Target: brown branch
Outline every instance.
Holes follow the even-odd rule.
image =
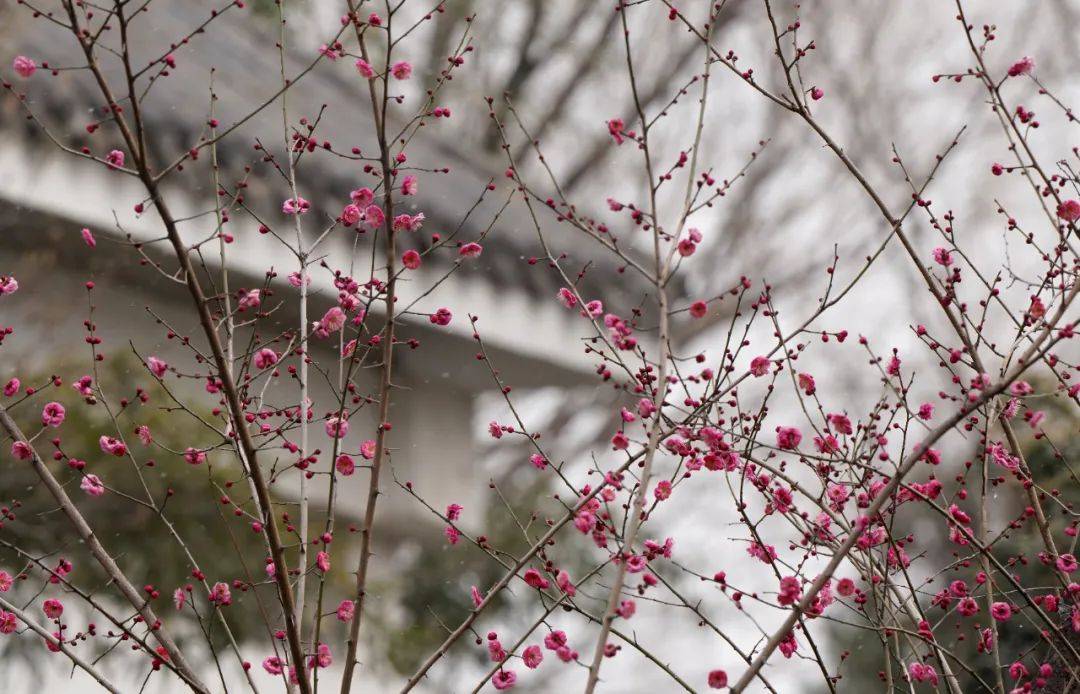
[[[156,639],[167,652],[179,676],[195,691],[206,694],[211,691],[204,685],[189,665],[149,604],[126,576],[100,542],[85,518],[79,511],[64,489],[41,459],[33,446],[27,442],[31,453],[30,462],[41,481],[74,527],[77,533],[105,572],[118,587],[120,591],[153,632]],[[0,425],[16,441],[26,442],[26,437],[4,407],[0,404]]]
[[[382,76],[382,99],[378,98],[374,80],[368,80],[369,93],[379,146],[382,181],[385,204],[383,229],[387,279],[385,290],[385,322],[382,332],[382,355],[378,396],[379,404],[376,438],[376,449],[370,472],[368,493],[361,533],[361,545],[355,584],[356,612],[350,627],[345,664],[341,685],[341,694],[348,694],[351,690],[365,600],[377,501],[380,494],[380,475],[386,457],[387,437],[390,429],[389,412],[396,322],[395,318],[396,266],[396,242],[393,227],[393,176],[389,143],[386,137],[386,121],[389,90],[389,66],[392,46],[388,46],[386,57],[387,67]],[[364,60],[369,58],[363,31],[354,23],[356,37]],[[393,13],[388,16],[386,30],[389,41]],[[354,0],[348,0],[351,16],[357,15]]]
[[[50,645],[57,648],[72,661],[72,663],[87,673],[103,687],[114,694],[121,694],[120,690],[114,685],[99,671],[91,664],[85,661],[70,648],[66,643],[59,640],[54,636],[35,622],[23,610],[4,599],[0,596],[0,606],[14,614],[33,631],[44,638]]]

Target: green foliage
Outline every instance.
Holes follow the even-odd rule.
[[[261,534],[251,529],[254,508],[235,456],[201,420],[216,426],[224,424],[206,411],[180,409],[131,354],[114,354],[98,366],[105,399],[88,402],[67,384],[49,386],[11,412],[30,438],[39,431],[39,412],[44,403],[54,400],[64,405],[68,414],[62,427],[41,432],[33,444],[118,564],[139,588],[149,584],[161,593],[152,605],[172,623],[183,620],[188,626],[173,631],[201,642],[200,629],[209,632],[219,652],[227,643],[220,621],[207,618],[206,591],[193,576],[193,557],[209,583],[238,581],[258,588],[232,588],[233,604],[222,609],[237,642],[268,638],[267,625],[278,624],[277,596],[264,571],[263,559],[267,554]],[[372,648],[384,653],[395,672],[412,674],[422,657],[445,639],[445,625],[457,626],[471,608],[470,585],[485,589],[500,579],[504,569],[487,555],[465,541],[448,547],[436,525],[424,525],[428,540],[409,539],[405,560],[394,576],[408,576],[407,580],[383,580],[371,587],[365,636]],[[75,564],[68,580],[126,617],[131,611],[107,584],[105,573],[78,541],[68,521],[28,464],[6,458],[0,479],[0,495],[13,514],[0,528],[0,539],[54,569],[61,556]],[[523,553],[525,541],[502,507],[490,509],[485,522],[492,545]],[[7,545],[0,547],[0,566],[11,573],[26,570],[26,588],[43,586],[49,574]],[[332,613],[343,596],[352,597],[351,574],[338,572],[326,585],[322,614]],[[88,496],[79,486],[83,474],[69,467],[66,459],[86,460],[85,473],[98,475],[109,490],[101,497]],[[173,612],[172,592],[190,584],[203,621],[200,628],[191,609]],[[359,535],[338,532],[334,544],[336,561],[354,561]],[[104,434],[125,440],[130,456],[115,457],[102,452],[97,439]],[[40,646],[33,639],[6,639],[5,655],[28,656]],[[344,639],[344,626],[331,616],[322,621],[323,641]],[[207,464],[192,467],[181,455],[188,446],[210,450]],[[198,399],[171,377],[167,387],[188,407]],[[149,426],[155,442],[144,447],[134,432],[139,425]],[[528,489],[523,507],[534,508],[544,488]],[[496,618],[507,602],[500,597],[485,615]],[[322,528],[324,512],[312,509],[312,528]],[[249,513],[237,518],[233,505],[220,502],[225,495]],[[308,603],[314,610],[317,581],[309,581]],[[46,374],[26,375],[25,383],[48,383]],[[141,402],[137,386],[144,386],[149,400]],[[64,460],[51,460],[55,451],[62,451]]]
[[[1077,483],[1071,464],[1080,454],[1080,438],[1076,435],[1080,419],[1070,400],[1057,396],[1029,402],[1032,409],[1045,409],[1047,416],[1043,428],[1049,436],[1034,438],[1020,418],[1014,422],[1023,447],[1025,460],[1044,491],[1068,489]],[[1013,532],[994,544],[994,555],[1015,573],[1034,596],[1049,594],[1057,583],[1053,568],[1041,562],[1038,556],[1046,550],[1031,519],[1019,532]],[[880,639],[870,633],[837,626],[830,628],[834,651],[847,650],[851,652],[842,668],[843,677],[837,691],[873,691],[883,686],[877,674],[885,665]],[[978,598],[980,613],[970,619],[951,614],[946,620],[958,638],[943,640],[942,644],[965,662],[973,665],[976,673],[983,681],[992,684],[996,681],[992,658],[976,655],[977,627],[988,627],[985,596],[980,589]],[[998,658],[1005,669],[1023,655],[1030,669],[1032,660],[1044,657],[1054,663],[1047,647],[1042,645],[1032,654],[1032,627],[1025,619],[1015,618],[998,626]],[[990,477],[1006,476],[1005,484],[990,488],[992,525],[999,528],[1002,521],[1019,517],[1027,503],[1016,480],[1006,471],[990,463]],[[1069,547],[1063,547],[1064,530],[1071,522],[1067,513],[1053,499],[1043,498],[1043,507],[1061,552],[1074,551]],[[947,541],[936,546],[924,546],[934,557],[919,562],[937,566],[957,560],[951,554],[959,549]],[[963,574],[948,572],[926,588],[930,592],[943,589],[953,578],[964,578],[972,585],[971,576],[980,568],[978,558],[972,555],[970,564]],[[953,664],[964,691],[974,691],[982,688],[972,675]],[[1062,600],[1063,610],[1057,618],[1065,634],[1073,634],[1067,623],[1068,607]],[[980,470],[976,464],[969,474],[969,488],[977,493]],[[941,619],[941,608],[930,607],[928,598],[923,606],[929,619]],[[1021,606],[1024,602],[1013,592],[1002,598],[1000,592],[995,599],[1006,599]],[[998,578],[996,588],[1012,591],[1012,587]],[[936,532],[943,532],[940,520],[935,516]],[[899,682],[900,673],[894,662],[894,681]],[[908,529],[896,528],[893,533],[903,535]],[[1003,437],[999,430],[992,435],[992,440]],[[1004,682],[1009,683],[1008,672],[1003,672]],[[930,664],[941,670],[934,659]],[[1057,672],[1064,669],[1056,664]]]
[[[209,581],[266,581],[260,559],[265,553],[260,536],[233,516],[231,507],[220,504],[221,490],[240,477],[233,457],[226,451],[209,454],[209,463],[193,469],[178,453],[190,446],[212,446],[216,435],[185,412],[166,409],[172,404],[133,356],[114,355],[98,367],[108,405],[99,400],[89,405],[70,385],[50,386],[12,412],[28,437],[38,432],[38,414],[43,403],[56,399],[66,407],[68,417],[60,429],[43,431],[33,444],[122,569],[140,587],[151,584],[161,593],[154,605],[159,613],[170,613],[173,589],[191,583],[205,615],[205,592],[192,576],[194,557]],[[8,459],[0,479],[0,496],[11,505],[15,518],[4,523],[0,538],[39,559],[51,569],[62,556],[75,564],[69,580],[88,593],[107,594],[105,574],[77,540],[69,522],[28,464]],[[234,605],[226,610],[231,629],[238,639],[248,638],[264,628],[259,610],[239,591],[234,591]],[[59,449],[66,457],[86,461],[85,473],[98,475],[109,490],[101,497],[88,496],[79,486],[82,474],[50,456]],[[131,456],[120,458],[102,453],[97,441],[101,435],[124,437]],[[0,548],[0,565],[12,572],[27,565],[27,559],[6,546]],[[149,425],[155,440],[153,446],[144,447],[133,432],[138,425]],[[132,382],[148,385],[149,403],[141,404]],[[243,482],[234,486],[238,503],[248,496]],[[42,569],[27,571],[36,586],[45,576]],[[219,625],[215,619],[208,627],[220,642]],[[26,383],[46,382],[44,377],[28,376]],[[60,447],[52,445],[53,438],[60,438]],[[190,609],[181,614],[193,620]],[[116,415],[115,425],[109,409]]]

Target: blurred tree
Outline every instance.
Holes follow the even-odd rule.
[[[1080,414],[1066,398],[1050,396],[1039,404],[1048,413],[1039,435],[1022,439],[1024,455],[1035,479],[1044,480],[1043,491],[1059,499],[1059,490],[1073,488],[1080,480],[1069,462],[1080,456]],[[850,654],[843,661],[840,691],[874,691],[882,686],[880,674],[885,666],[882,635],[834,624],[829,627],[834,650]],[[1039,558],[1045,550],[1037,533],[1008,534],[995,543],[995,555],[1006,558],[1005,565],[1023,578],[1023,586],[1045,588],[1032,591],[1035,596],[1053,593],[1057,582],[1053,569]],[[924,610],[929,619],[943,619],[941,608],[930,606],[930,597],[958,577],[975,586],[971,578],[979,568],[979,555],[946,541],[926,542],[924,525],[919,549],[931,555],[929,563],[937,567],[960,561],[961,571],[951,570],[925,586]],[[1059,676],[1065,669],[1045,644],[1032,650],[1030,632],[1034,627],[1025,619],[1013,619],[998,626],[998,654],[1006,684],[1010,681],[1007,668],[1021,657],[1031,672],[1033,663],[1051,662]],[[996,681],[991,659],[975,657],[981,629],[990,626],[983,592],[977,595],[980,611],[975,617],[960,617],[953,609],[944,619],[954,627],[955,637],[943,645],[965,662],[976,664],[975,674],[990,685]],[[1026,502],[1015,481],[997,488],[992,477],[1009,474],[991,463],[990,511],[991,537],[995,537],[1004,524],[1022,515]],[[1045,503],[1053,537],[1064,537],[1066,526],[1078,527],[1066,500],[1061,498],[1060,503]],[[1063,632],[1079,644],[1080,638],[1069,626],[1069,606],[1061,600],[1058,620]],[[966,692],[982,689],[974,676],[957,668],[957,675]],[[909,525],[894,527],[894,536],[901,537],[915,530],[921,519],[908,517]],[[1016,601],[1009,586],[997,585],[997,599]],[[1064,677],[1050,682],[1044,691],[1059,693],[1066,682]],[[974,492],[979,484],[971,475],[980,475],[978,464],[971,466],[968,488]],[[899,691],[907,689],[894,662],[894,683]],[[943,533],[943,525],[935,518],[931,533]],[[1058,547],[1064,553],[1076,552],[1076,535],[1070,547]],[[877,609],[872,595],[866,609],[872,613]],[[938,478],[949,486],[950,475],[940,473]],[[849,621],[868,625],[867,620],[845,617]],[[1046,392],[1053,384],[1043,384],[1039,392]],[[827,692],[822,685],[814,691]]]
[[[140,575],[161,594],[155,601],[168,604],[175,588],[195,583],[191,556],[214,562],[198,566],[208,581],[257,583],[266,580],[262,566],[243,565],[239,557],[260,555],[261,537],[235,522],[231,506],[216,503],[237,479],[237,469],[230,463],[231,455],[210,454],[205,476],[192,475],[182,456],[175,453],[206,439],[206,430],[191,417],[170,416],[167,408],[142,404],[131,375],[145,368],[131,355],[117,354],[99,365],[98,371],[109,405],[94,397],[94,406],[71,406],[80,395],[65,383],[46,394],[68,407],[61,450],[51,444],[48,430],[34,442],[42,458],[62,452],[63,459],[86,461],[85,473],[98,475],[109,490],[99,497],[89,496],[78,487],[83,475],[59,460],[49,464],[118,564],[130,575]],[[11,511],[0,532],[0,564],[11,573],[25,566],[31,586],[43,581],[48,575],[30,559],[36,559],[52,570],[61,557],[70,558],[56,538],[72,537],[68,519],[56,510],[55,503],[29,466],[9,463],[0,480],[0,497],[9,502]],[[237,639],[253,638],[264,623],[259,608],[231,609],[226,615]],[[67,580],[91,594],[107,580],[97,563],[88,559],[78,562]],[[118,436],[107,409],[112,408],[129,448],[130,458],[107,458],[98,445],[100,435]],[[155,439],[152,447],[141,446],[134,431],[139,424],[148,426]],[[255,599],[248,584],[234,590],[234,603]],[[29,413],[16,408],[12,414],[25,423],[26,435],[33,436]],[[216,620],[203,620],[218,644],[224,637]],[[4,648],[19,649],[35,642],[23,639],[4,639]],[[52,378],[28,375],[27,383],[48,383]],[[109,499],[124,494],[123,514]],[[201,611],[205,612],[205,591],[196,587]],[[121,606],[115,614],[128,614]],[[194,617],[189,609],[181,614]]]

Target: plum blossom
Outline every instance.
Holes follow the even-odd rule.
[[[548,580],[541,575],[536,569],[532,568],[526,570],[523,576],[525,583],[534,588],[543,589],[548,588],[550,584]]]
[[[1011,394],[1017,397],[1023,397],[1034,393],[1034,389],[1028,382],[1020,380],[1022,381],[1017,381],[1011,384],[1009,389]]]
[[[446,308],[439,308],[437,311],[429,316],[429,321],[433,324],[441,326],[445,326],[449,325],[452,319],[452,314],[450,310]]]
[[[102,482],[98,476],[91,474],[86,474],[80,483],[80,488],[86,493],[91,496],[98,497],[103,495],[106,490]]]
[[[209,601],[221,607],[231,605],[232,599],[231,592],[227,583],[223,582],[218,582],[213,585],[209,595]]]
[[[253,361],[256,367],[261,370],[266,369],[277,363],[278,359],[278,354],[273,350],[269,348],[261,348],[254,356]]]
[[[322,668],[328,668],[333,662],[331,650],[327,644],[320,643],[316,650],[316,654],[307,660],[309,669]]]
[[[351,600],[345,599],[347,600],[342,600],[336,610],[336,616],[339,621],[344,622],[348,622],[352,620],[355,614],[355,603]]]
[[[1042,300],[1039,296],[1032,296],[1030,306],[1028,310],[1028,315],[1034,320],[1040,320],[1046,313],[1046,307]]]
[[[407,80],[411,77],[412,71],[412,65],[407,61],[400,61],[393,64],[390,69],[390,73],[395,79],[402,80]]]
[[[514,687],[517,679],[517,674],[510,670],[500,669],[491,678],[492,683],[496,690],[505,690]]]
[[[15,278],[11,276],[6,276],[0,275],[0,296],[12,294],[19,290],[19,285]]]
[[[1003,622],[1007,621],[1012,615],[1012,608],[1008,603],[999,601],[991,604],[990,612],[992,616],[996,621]]]
[[[568,596],[573,597],[576,593],[576,588],[572,581],[568,572],[564,570],[560,570],[557,575],[556,580],[557,586]]]
[[[1031,73],[1035,66],[1035,60],[1028,56],[1024,56],[1009,67],[1007,74],[1011,77],[1015,77],[1023,75],[1027,75]]]
[[[12,67],[19,76],[25,79],[29,78],[33,75],[37,68],[36,62],[32,59],[23,55],[19,55],[14,58]]]
[[[369,187],[361,187],[350,192],[350,200],[359,208],[366,208],[374,202],[374,192]]]
[[[334,306],[329,308],[321,319],[313,323],[313,331],[317,336],[325,338],[343,328],[346,321],[346,316],[344,311],[338,306]]]
[[[404,196],[408,196],[415,195],[418,190],[418,178],[414,175],[408,175],[403,178],[401,185],[401,194]]]
[[[96,247],[96,241],[90,229],[85,227],[79,231],[84,242],[88,247],[92,248]]]
[[[781,579],[780,584],[780,589],[777,596],[777,600],[780,605],[791,605],[795,603],[800,599],[802,594],[801,585],[798,579],[793,576],[786,576]]]
[[[147,358],[147,366],[153,375],[159,379],[163,378],[168,368],[168,364],[166,362],[155,356],[151,356]]]
[[[548,633],[544,639],[544,645],[547,650],[555,651],[562,647],[565,647],[568,643],[568,641],[566,633],[560,630],[555,630]]]
[[[761,377],[767,375],[771,363],[767,356],[758,356],[753,358],[750,365],[750,373],[756,377]]]
[[[414,232],[421,228],[426,218],[422,212],[415,215],[402,214],[395,216],[392,226],[393,230],[397,232],[406,231]]]
[[[349,427],[348,420],[344,417],[332,416],[327,419],[325,425],[325,431],[327,435],[332,438],[343,438],[347,435]]]
[[[790,659],[798,649],[798,643],[793,633],[789,632],[783,639],[779,645],[779,648],[783,656]]]
[[[282,212],[287,215],[299,215],[304,214],[310,210],[310,203],[302,197],[297,196],[296,198],[289,198],[282,202]]]
[[[841,510],[851,493],[849,488],[843,484],[830,484],[827,489],[827,495],[830,501],[830,506],[835,510]]]
[[[623,143],[624,139],[623,135],[625,127],[624,121],[620,118],[614,118],[606,122],[609,133],[615,141],[617,145],[621,145]]]
[[[815,447],[820,453],[832,453],[838,451],[840,447],[837,439],[832,434],[827,434],[824,436],[815,436],[813,439]]]
[[[365,208],[363,216],[363,225],[372,230],[376,230],[384,224],[385,220],[385,214],[380,206],[374,204],[370,204]]]
[[[939,679],[935,669],[932,666],[916,661],[909,664],[908,671],[909,675],[913,681],[922,682],[927,682],[935,686],[939,684]]]
[[[751,542],[748,546],[746,552],[752,557],[756,558],[764,563],[768,564],[777,558],[777,553],[774,547],[770,545],[765,545],[755,542]]]
[[[351,476],[355,470],[355,462],[348,454],[340,454],[335,461],[335,467],[338,472],[344,476]]]
[[[482,246],[479,244],[472,241],[461,246],[459,250],[459,256],[468,259],[472,259],[480,256],[483,250]]]
[[[1080,202],[1074,199],[1070,199],[1062,202],[1057,206],[1056,213],[1058,217],[1068,222],[1074,222],[1080,219]]]
[[[968,617],[975,615],[979,612],[979,605],[972,597],[964,597],[959,602],[957,606],[957,612],[963,616]]]
[[[354,204],[349,204],[344,207],[341,213],[341,218],[347,227],[358,223],[362,219],[363,214],[360,208]]]
[[[135,432],[140,441],[144,446],[148,446],[152,443],[153,439],[151,432],[148,426],[144,425],[141,425],[136,428]]]
[[[47,599],[43,602],[42,609],[45,615],[50,619],[57,619],[64,613],[64,605],[57,599]]]
[[[92,385],[93,381],[92,377],[88,375],[84,375],[72,383],[72,388],[83,396],[88,398],[93,395]]]
[[[125,154],[123,151],[114,149],[107,154],[105,160],[110,168],[120,168],[124,166],[125,162]]]
[[[240,299],[237,303],[237,308],[244,312],[248,309],[257,309],[262,302],[262,291],[259,289],[240,289]]]
[[[540,646],[535,644],[526,648],[522,654],[522,659],[525,665],[530,669],[536,669],[541,663],[543,659],[543,653]]]
[[[489,656],[492,662],[504,662],[507,658],[507,654],[500,641],[499,641],[495,632],[489,632],[487,636],[488,640],[487,645]]]
[[[570,289],[563,287],[558,290],[557,295],[558,300],[565,308],[572,309],[577,305],[578,301],[576,296]]]
[[[64,422],[66,413],[64,408],[59,402],[49,402],[43,407],[41,418],[43,426],[59,427]]]
[[[103,434],[99,439],[99,446],[103,452],[118,457],[122,457],[127,453],[127,449],[124,443],[112,437]]]
[[[355,67],[361,76],[367,79],[371,79],[375,77],[375,71],[368,61],[361,58],[355,62]]]
[[[782,426],[776,429],[777,446],[782,449],[789,450],[796,449],[801,441],[802,437],[801,433],[798,428]]]
[[[838,433],[844,435],[849,435],[853,433],[852,426],[850,420],[845,414],[839,413],[832,413],[827,416],[830,425]]]

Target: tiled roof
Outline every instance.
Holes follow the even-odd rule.
[[[277,28],[273,19],[245,10],[232,9],[211,23],[207,31],[173,50],[178,74],[157,81],[142,105],[155,153],[171,162],[199,140],[209,113],[209,80],[212,68],[218,100],[214,113],[223,127],[235,122],[280,89],[280,70],[274,40]],[[424,230],[448,232],[457,226],[492,177],[498,186],[472,214],[462,237],[469,241],[488,225],[509,191],[500,161],[481,163],[424,131],[438,129],[438,120],[419,131],[408,149],[409,163],[421,168],[450,167],[450,174],[420,173],[421,190],[402,211],[423,211],[428,219]],[[324,61],[290,88],[288,96],[290,119],[295,123],[302,115],[314,119],[324,104],[327,110],[315,134],[319,140],[328,140],[340,151],[359,146],[366,155],[377,152],[366,86],[346,59],[335,64]],[[61,71],[56,77],[41,69],[26,86],[29,104],[55,133],[66,135],[74,146],[87,145],[102,153],[120,142],[108,142],[108,127],[90,137],[84,127],[100,117],[102,101],[88,70]],[[526,265],[524,259],[540,252],[531,218],[519,201],[503,212],[485,242],[484,256],[464,272],[481,273],[494,284],[550,299],[560,283],[553,272]],[[634,272],[619,273],[613,257],[594,242],[579,237],[565,224],[557,224],[549,211],[538,210],[544,232],[556,253],[572,250],[564,266],[571,278],[587,263],[593,263],[581,293],[626,303],[625,309],[640,303],[648,288]],[[85,65],[80,49],[63,29],[10,3],[0,11],[0,59],[5,67],[21,52],[58,67]],[[129,43],[136,70],[205,21],[211,6],[201,0],[173,0],[152,3],[131,25]],[[348,201],[348,192],[372,180],[362,172],[363,164],[319,151],[300,160],[299,192],[314,205],[309,221],[336,216]],[[223,183],[239,179],[244,165],[261,161],[253,146],[257,138],[278,155],[283,150],[279,101],[269,106],[218,145]],[[244,196],[250,206],[280,223],[280,203],[288,194],[283,180],[264,165],[252,178]],[[0,99],[0,128],[35,146],[52,147],[36,126],[23,118],[13,98]],[[205,172],[209,157],[205,154],[179,176],[194,198],[211,199],[210,177]],[[315,55],[288,54],[285,74],[296,75],[314,60]],[[102,62],[108,76],[122,85],[122,69],[118,60],[104,52]],[[106,33],[106,45],[117,46],[120,32],[115,28]],[[401,107],[402,115],[411,114],[414,106]],[[55,0],[38,5],[60,7]],[[311,233],[321,224],[310,222]]]

